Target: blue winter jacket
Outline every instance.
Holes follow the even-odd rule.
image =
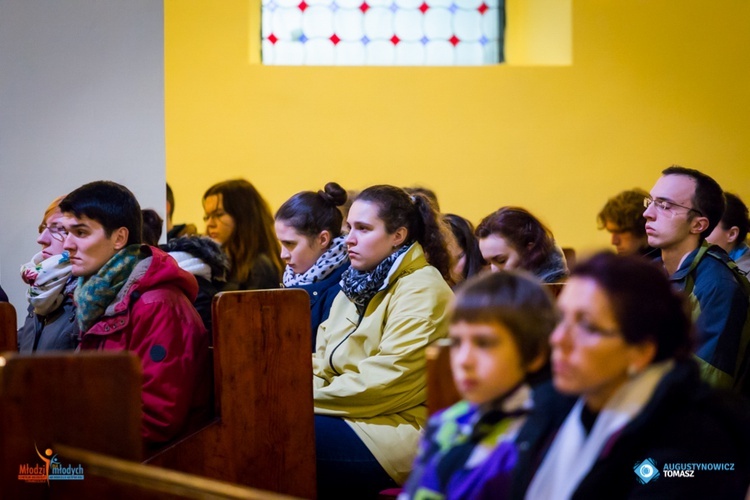
[[[720,260],[706,253],[691,273],[691,267],[701,247],[698,247],[685,258],[679,268],[670,278],[675,287],[684,292],[690,278],[694,284],[689,295],[697,336],[697,343],[695,353],[701,366],[702,378],[715,386],[731,388],[733,384],[741,337],[747,315],[748,299],[732,271]],[[713,247],[712,251],[724,252],[718,247]]]

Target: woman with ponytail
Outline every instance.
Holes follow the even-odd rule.
[[[319,192],[306,191],[295,194],[280,207],[275,216],[275,227],[276,235],[281,245],[280,255],[286,266],[283,276],[283,286],[289,288],[301,288],[309,294],[311,303],[311,317],[312,347],[314,351],[317,330],[320,324],[327,318],[334,299],[341,289],[340,285],[341,275],[350,267],[345,242],[341,227],[343,217],[338,207],[344,205],[347,199],[347,192],[335,182],[330,182]]]
[[[447,334],[446,308],[452,296],[448,282],[452,262],[446,244],[446,229],[428,201],[420,194],[409,196],[403,189],[380,184],[366,189],[355,198],[347,217],[348,235],[345,239],[351,266],[342,276],[341,291],[334,301],[329,319],[320,326],[313,361],[313,377],[319,498],[376,498],[379,491],[402,483],[408,475],[417,450],[420,433],[426,422],[425,394],[426,390],[425,353],[427,346]]]

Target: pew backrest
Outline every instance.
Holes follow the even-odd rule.
[[[314,498],[316,493],[314,427],[312,392],[312,368],[309,295],[304,291],[297,289],[223,292],[216,295],[212,304],[213,314],[214,384],[217,419],[205,427],[173,444],[147,460],[148,464],[270,491],[306,498]]]
[[[142,448],[140,432],[141,414],[141,375],[140,362],[133,354],[125,352],[101,353],[50,353],[31,355],[7,353],[0,356],[0,486],[0,495],[4,498],[46,498],[52,485],[35,483],[20,478],[26,466],[31,468],[44,463],[41,453],[50,459],[56,452],[55,443],[79,447],[119,458],[138,461],[142,459]]]

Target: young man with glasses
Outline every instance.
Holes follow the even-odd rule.
[[[645,227],[649,245],[661,249],[661,260],[674,286],[690,296],[696,328],[697,339],[695,353],[701,366],[703,378],[713,385],[743,391],[744,373],[739,367],[745,357],[747,331],[745,327],[748,316],[748,299],[744,285],[738,280],[745,279],[730,270],[726,253],[718,247],[712,247],[704,241],[721,219],[725,204],[722,189],[715,180],[699,171],[678,166],[673,166],[664,170],[644,202],[646,223]]]
[[[199,287],[193,275],[181,269],[173,259],[160,249],[142,244],[142,223],[140,206],[132,193],[122,185],[107,181],[97,181],[85,185],[68,194],[60,203],[66,235],[64,249],[69,252],[73,275],[79,278],[75,296],[77,307],[76,318],[81,331],[81,350],[129,350],[137,354],[141,361],[143,374],[142,399],[143,420],[142,435],[145,444],[150,447],[169,441],[199,422],[210,410],[211,373],[208,335],[193,305]]]

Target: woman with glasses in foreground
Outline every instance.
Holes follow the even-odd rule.
[[[79,331],[75,317],[77,311],[72,297],[78,281],[71,274],[72,269],[68,254],[62,247],[67,234],[60,221],[62,214],[58,206],[64,195],[53,201],[47,209],[39,228],[39,236],[37,241],[43,249],[33,257],[31,261],[21,267],[21,277],[28,286],[27,295],[29,303],[28,314],[22,328],[18,330],[18,345],[20,353],[29,353],[40,351],[76,349],[78,342]]]
[[[530,417],[519,438],[520,459],[514,497],[536,499],[656,497],[660,498],[744,498],[750,483],[750,411],[746,401],[715,391],[700,381],[697,365],[691,360],[691,326],[682,298],[674,293],[662,271],[644,260],[601,253],[576,268],[558,299],[562,319],[551,335],[553,383],[559,392],[579,398],[560,425],[555,424],[554,412],[539,411]]]

